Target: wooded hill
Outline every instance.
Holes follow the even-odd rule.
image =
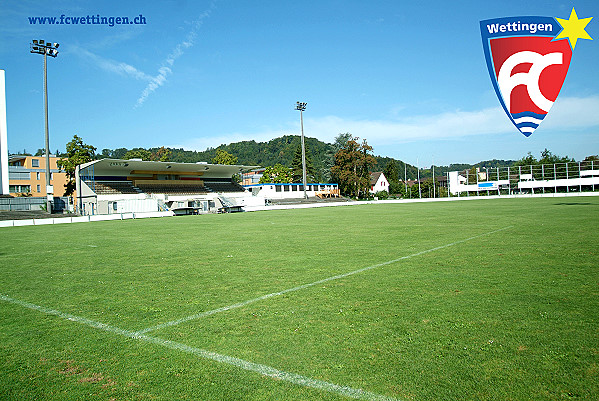
[[[209,148],[204,151],[196,151],[173,148],[167,148],[171,152],[168,159],[173,162],[193,163],[198,162],[210,162],[216,155],[217,149],[221,149],[237,157],[238,164],[249,165],[255,165],[265,167],[279,163],[287,167],[291,167],[293,156],[302,139],[296,135],[285,135],[266,142],[244,141],[219,146],[215,148]],[[309,137],[305,138],[307,151],[311,154],[313,164],[318,176],[318,181],[327,181],[329,177],[329,171],[332,164],[334,145]],[[452,164],[448,166],[435,166],[435,176],[443,175],[448,171],[462,170],[480,166],[491,167],[512,166],[515,162],[511,160],[493,160],[480,162],[474,165],[468,164]],[[393,158],[382,156],[374,156],[378,163],[374,166],[373,171],[383,171],[391,161],[396,163],[400,178],[404,179],[404,171],[407,170],[407,179],[417,179],[417,167],[409,164],[404,168],[404,162]],[[129,150],[144,149],[140,148],[129,149],[119,148],[114,150],[105,148],[97,157],[123,158]],[[431,177],[432,173],[431,169],[421,169],[420,174],[421,179]],[[156,153],[159,148],[148,148],[149,152]]]

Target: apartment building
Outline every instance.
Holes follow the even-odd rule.
[[[9,160],[9,193],[13,196],[22,196],[47,197],[46,186],[46,160],[45,156],[10,155]],[[65,172],[60,172],[57,166],[58,156],[50,155],[50,184],[53,188],[53,192],[55,196],[62,196],[65,189],[65,185],[68,180]]]

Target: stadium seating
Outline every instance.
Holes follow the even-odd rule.
[[[124,194],[137,194],[142,193],[153,194],[188,195],[205,194],[213,192],[220,193],[243,192],[244,188],[240,185],[231,181],[226,181],[220,180],[198,182],[198,181],[186,183],[179,180],[175,181],[145,180],[138,180],[135,184],[131,181],[108,181],[104,180],[94,181],[85,181],[88,186],[93,189],[96,194],[101,195]]]
[[[240,185],[231,181],[209,181],[205,180],[204,185],[212,192],[222,193],[239,192],[244,192],[244,188]]]
[[[141,192],[134,187],[131,181],[85,181],[86,184],[96,192],[96,194],[102,195],[119,194],[136,194]]]
[[[165,194],[176,195],[174,194],[186,195],[205,194],[209,192],[205,186],[196,184],[188,184],[176,183],[178,184],[157,183],[151,184],[145,183],[143,184],[137,184],[137,187],[142,191],[146,193],[159,194]]]

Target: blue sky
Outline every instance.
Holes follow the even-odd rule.
[[[33,151],[44,146],[42,56],[28,53],[32,38],[61,43],[58,57],[48,61],[51,150],[62,150],[75,133],[99,149],[165,146],[199,150],[241,140],[265,141],[286,134],[299,134],[299,112],[294,110],[296,100],[308,102],[304,118],[305,135],[331,143],[338,133],[349,132],[368,141],[377,155],[388,156],[423,166],[494,159],[518,159],[530,152],[537,156],[545,147],[557,154],[581,159],[599,151],[599,2],[592,0],[570,2],[548,1],[457,2],[357,1],[183,1],[38,1],[4,0],[0,5],[0,68],[6,71],[9,151]],[[578,40],[566,81],[549,115],[529,139],[518,132],[502,111],[488,76],[479,31],[479,20],[509,16],[538,15],[567,18],[574,6],[579,18],[595,17],[585,29],[594,40]],[[30,25],[28,16],[143,16],[146,25]]]

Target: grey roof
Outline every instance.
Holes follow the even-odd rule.
[[[370,174],[370,185],[373,186],[376,184],[380,176],[380,175],[384,174],[381,172],[373,172],[371,173]]]
[[[202,172],[204,177],[213,178],[231,177],[233,174],[259,167],[260,166],[232,165],[226,165],[202,163],[181,163],[154,161],[144,161],[132,159],[127,160],[121,159],[102,159],[80,165],[80,170],[87,169],[88,174],[92,168],[94,175],[110,175],[121,176],[131,175],[133,171],[145,171],[162,172],[172,174],[178,172]]]

